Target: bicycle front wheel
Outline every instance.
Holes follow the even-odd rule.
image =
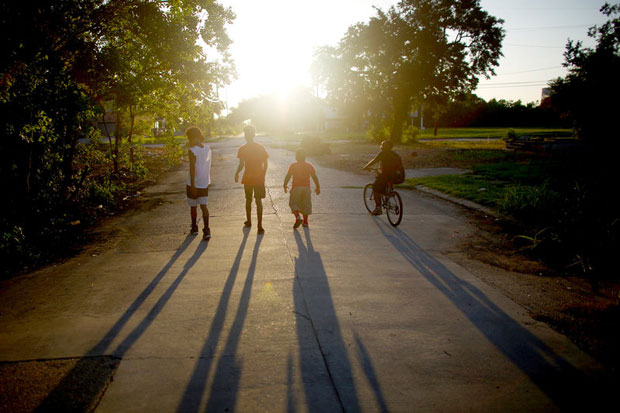
[[[388,199],[387,204],[387,217],[390,224],[395,227],[401,222],[403,214],[402,200],[400,196],[397,192],[393,191],[387,195]]]
[[[373,187],[373,185],[374,184],[370,183],[365,186],[363,193],[364,200],[364,204],[368,212],[372,212],[374,209],[376,205],[374,198]]]

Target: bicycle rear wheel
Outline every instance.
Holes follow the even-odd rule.
[[[364,204],[368,212],[372,212],[374,209],[376,205],[374,198],[373,187],[373,185],[374,184],[370,183],[365,186],[363,193],[364,199]]]
[[[397,192],[393,191],[387,195],[388,199],[387,206],[387,217],[390,224],[395,227],[401,222],[403,214],[402,200],[400,196]]]

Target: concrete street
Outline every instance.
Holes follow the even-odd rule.
[[[309,228],[291,229],[294,221],[281,185],[293,153],[269,147],[268,194],[265,200],[264,236],[256,234],[256,220],[252,229],[244,229],[244,192],[233,180],[237,149],[245,140],[234,138],[212,145],[214,156],[209,202],[212,238],[209,243],[189,234],[189,211],[185,196],[185,169],[165,174],[158,183],[144,191],[144,208],[115,218],[100,230],[101,241],[73,259],[0,284],[0,361],[9,361],[113,355],[122,359],[96,410],[102,412],[151,411],[272,411],[435,411],[564,411],[596,408],[601,368],[563,336],[529,317],[526,311],[452,261],[444,254],[474,231],[459,206],[414,192],[402,191],[405,214],[401,226],[392,229],[385,216],[372,217],[363,208],[361,189],[372,177],[317,167],[323,193],[313,197],[314,209]]]

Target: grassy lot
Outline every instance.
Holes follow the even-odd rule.
[[[484,139],[503,138],[508,130],[513,130],[518,136],[525,135],[529,136],[552,137],[563,137],[572,136],[572,131],[569,129],[555,129],[533,128],[442,128],[438,129],[437,136],[434,136],[432,127],[420,132],[419,139]]]
[[[535,160],[528,160],[522,161],[504,160],[500,162],[474,165],[472,174],[458,175],[449,175],[420,178],[409,178],[401,186],[410,188],[420,184],[457,197],[470,200],[496,209],[502,212],[509,213],[517,209],[522,210],[541,207],[543,203],[550,202],[555,193],[553,189],[558,182],[566,167],[561,161]],[[468,157],[478,156],[483,159],[494,155],[494,152],[480,151],[477,154],[466,152]]]
[[[521,136],[556,137],[568,137],[573,135],[572,131],[568,129],[530,128],[442,128],[438,129],[437,137],[433,135],[434,131],[431,127],[419,133],[419,139],[493,139],[504,138],[507,132],[510,130],[514,131],[516,135]],[[318,136],[327,140],[371,140],[366,131],[356,131],[354,132],[329,132],[307,133],[307,135]],[[305,134],[283,134],[276,137],[283,139],[298,139]]]
[[[510,129],[518,136],[527,136],[551,138],[552,137],[571,137],[573,132],[569,129],[524,128],[442,128],[438,129],[438,135],[434,136],[432,127],[420,132],[418,139],[427,140],[462,139],[477,139],[481,141],[481,145],[484,145],[483,141],[488,140],[487,145],[492,145],[494,141],[496,145],[504,144],[495,140],[504,138]],[[314,132],[271,134],[272,139],[283,142],[292,141],[298,141],[305,136],[315,136],[320,138],[325,141],[339,141],[372,142],[372,140],[366,131],[353,131],[349,132],[341,131],[336,131],[332,132]],[[446,144],[443,141],[435,144]],[[415,143],[407,146],[415,145]]]

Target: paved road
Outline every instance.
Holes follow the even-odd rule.
[[[210,201],[212,240],[208,243],[189,235],[188,215],[184,192],[185,171],[170,172],[144,193],[143,210],[119,217],[102,230],[105,240],[74,259],[0,285],[0,360],[5,361],[113,355],[122,359],[111,383],[97,407],[100,412],[139,411],[546,411],[573,410],[594,403],[589,389],[600,374],[598,365],[562,336],[527,316],[527,312],[444,255],[474,231],[457,206],[412,192],[404,192],[405,216],[402,225],[394,230],[383,217],[369,217],[362,204],[359,187],[368,182],[368,177],[318,167],[323,193],[314,199],[315,212],[309,229],[292,230],[293,219],[280,185],[293,154],[271,148],[264,237],[244,228],[243,188],[233,182],[236,150],[243,141],[234,139],[212,145],[215,155]]]

